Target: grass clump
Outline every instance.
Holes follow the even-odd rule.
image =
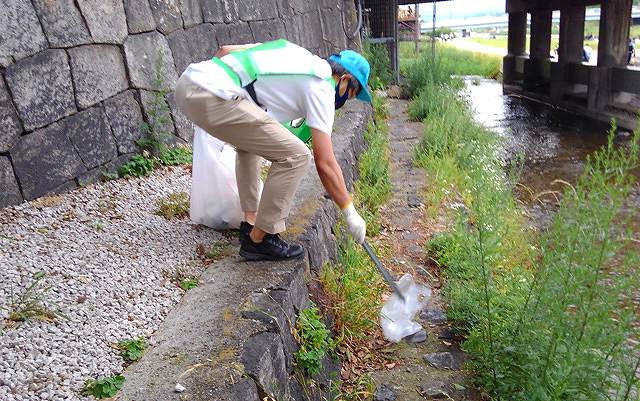
[[[120,354],[125,361],[131,363],[139,360],[142,356],[147,346],[146,340],[141,337],[139,338],[131,339],[122,341],[117,344],[117,348],[120,350]]]
[[[190,204],[189,194],[185,192],[179,192],[168,195],[166,198],[159,199],[158,203],[158,210],[155,214],[162,216],[168,220],[171,220],[175,218],[181,218],[185,217],[189,214]]]
[[[364,134],[368,149],[360,156],[359,165],[360,177],[355,186],[354,203],[367,223],[367,235],[372,236],[377,235],[381,229],[379,221],[379,207],[389,199],[392,191],[389,166],[390,155],[388,133],[388,128],[386,121],[388,114],[387,104],[379,96],[373,95],[374,116],[374,122],[370,124]]]
[[[119,177],[123,178],[142,177],[147,176],[156,168],[166,166],[187,165],[192,163],[192,149],[183,146],[169,147],[165,146],[158,156],[153,156],[149,151],[145,150],[141,154],[135,155],[119,169],[117,175],[110,173],[105,174],[106,178],[114,179]]]
[[[608,145],[588,160],[584,173],[575,187],[568,186],[564,192],[560,208],[549,228],[538,237],[526,230],[523,214],[513,194],[517,176],[504,168],[499,157],[500,145],[496,135],[475,123],[467,105],[442,73],[425,71],[423,75],[437,77],[414,91],[415,118],[424,118],[425,134],[415,153],[415,160],[428,172],[427,204],[436,212],[449,205],[454,223],[449,232],[434,237],[428,245],[430,253],[444,269],[445,284],[443,293],[448,305],[447,314],[467,336],[462,348],[472,357],[470,363],[479,383],[495,400],[631,400],[638,395],[639,352],[634,325],[637,308],[632,301],[634,289],[638,289],[637,267],[640,257],[628,247],[628,215],[623,214],[623,206],[633,183],[632,170],[639,165],[637,133],[628,150],[613,146],[614,128],[610,134]]]
[[[53,322],[58,318],[67,318],[60,310],[57,304],[50,300],[48,294],[53,287],[46,284],[46,273],[42,272],[37,272],[32,277],[31,283],[20,293],[14,294],[12,289],[7,306],[0,305],[0,308],[6,311],[8,315],[6,321],[7,327],[14,327],[24,322],[34,319],[51,322]]]
[[[384,288],[377,271],[362,248],[347,235],[343,235],[339,242],[339,264],[324,268],[321,279],[326,292],[330,296],[334,315],[334,327],[337,333],[339,343],[351,343],[361,340],[377,326],[380,298]],[[365,133],[365,139],[369,148],[361,155],[359,163],[360,177],[355,186],[354,203],[367,222],[367,235],[374,236],[380,232],[379,213],[380,206],[390,197],[392,188],[390,180],[389,163],[390,155],[389,151],[388,128],[386,121],[389,112],[383,100],[374,94],[374,122],[369,125]]]
[[[83,395],[90,395],[96,398],[101,399],[114,397],[122,387],[124,385],[125,379],[123,375],[116,375],[95,380],[91,379],[86,382],[82,392]]]
[[[394,81],[393,73],[390,68],[391,63],[388,48],[383,44],[373,44],[367,41],[365,41],[363,48],[363,56],[369,61],[371,68],[369,83],[370,87],[374,90],[384,89]]]
[[[314,304],[310,307],[300,312],[296,325],[295,336],[299,344],[300,348],[295,354],[295,359],[297,366],[301,368],[308,376],[313,377],[318,375],[322,368],[322,361],[329,353],[333,351],[334,347],[330,332],[321,318],[319,309]]]

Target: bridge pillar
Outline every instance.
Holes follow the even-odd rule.
[[[558,63],[552,66],[551,71],[551,97],[555,100],[561,100],[568,88],[568,64],[581,64],[583,55],[584,33],[586,7],[583,5],[579,6],[570,6],[561,8],[560,27],[560,33],[558,55]]]
[[[550,63],[550,47],[552,28],[552,10],[534,10],[531,15],[530,57],[525,64],[525,88],[529,90],[548,83]]]
[[[591,72],[588,100],[588,109],[597,110],[602,109],[611,102],[613,94],[611,88],[612,67],[626,66],[627,62],[628,43],[632,9],[632,0],[607,0],[602,2],[598,51],[598,67]]]
[[[527,12],[510,12],[508,16],[508,53],[503,60],[503,82],[507,84],[514,83],[520,76],[523,71],[521,64],[525,55],[526,46]]]

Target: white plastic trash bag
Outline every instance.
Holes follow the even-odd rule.
[[[380,313],[380,319],[384,337],[389,341],[397,343],[406,337],[414,334],[418,332],[422,329],[421,325],[413,320],[418,313],[426,306],[431,297],[431,289],[415,282],[410,274],[405,274],[397,283],[398,287],[405,298],[406,302],[401,299],[394,293],[385,303]]]
[[[235,173],[235,163],[236,153],[234,149],[218,139],[210,135],[200,127],[195,127],[193,145],[193,165],[190,207],[190,217],[192,221],[219,230],[230,228],[239,228],[243,215],[240,204]]]

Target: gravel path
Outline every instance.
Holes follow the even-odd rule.
[[[157,200],[174,192],[189,191],[191,178],[188,169],[180,167],[155,171],[149,178],[111,181],[83,188],[69,193],[0,210],[0,328],[4,323],[8,313],[1,308],[8,306],[12,295],[23,291],[31,282],[34,274],[41,271],[46,273],[46,284],[52,286],[46,299],[57,304],[69,320],[58,318],[53,322],[30,320],[15,328],[5,328],[0,334],[0,400],[83,400],[88,398],[79,395],[85,380],[123,372],[124,362],[112,345],[122,340],[143,336],[149,338],[172,308],[180,301],[184,292],[168,279],[177,268],[197,273],[204,268],[195,251],[197,244],[209,246],[222,239],[221,234],[196,226],[185,219],[168,221],[155,214]]]

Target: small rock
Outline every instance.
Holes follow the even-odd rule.
[[[426,341],[427,337],[427,333],[424,329],[420,329],[418,332],[408,336],[403,339],[409,343],[420,343]]]
[[[421,389],[421,393],[425,398],[430,400],[445,399],[449,398],[449,397],[446,391],[446,384],[442,382],[438,382],[430,384],[424,384]]]
[[[438,337],[439,339],[448,340],[454,340],[456,337],[455,333],[450,328],[446,328],[440,333]]]
[[[447,317],[445,313],[439,308],[430,308],[422,311],[421,314],[421,318],[426,321],[432,323],[438,324],[443,323],[447,321]]]
[[[454,360],[453,355],[449,352],[438,352],[436,353],[432,353],[424,355],[423,359],[428,363],[437,368],[446,369],[453,369],[454,365]]]
[[[409,194],[407,198],[407,203],[409,207],[413,208],[417,208],[421,206],[422,204],[422,199],[416,194]]]
[[[374,395],[374,401],[394,401],[398,398],[396,392],[393,387],[387,384],[382,384],[376,391]]]
[[[184,392],[187,389],[184,386],[179,383],[177,383],[175,387],[175,392],[180,393]]]

